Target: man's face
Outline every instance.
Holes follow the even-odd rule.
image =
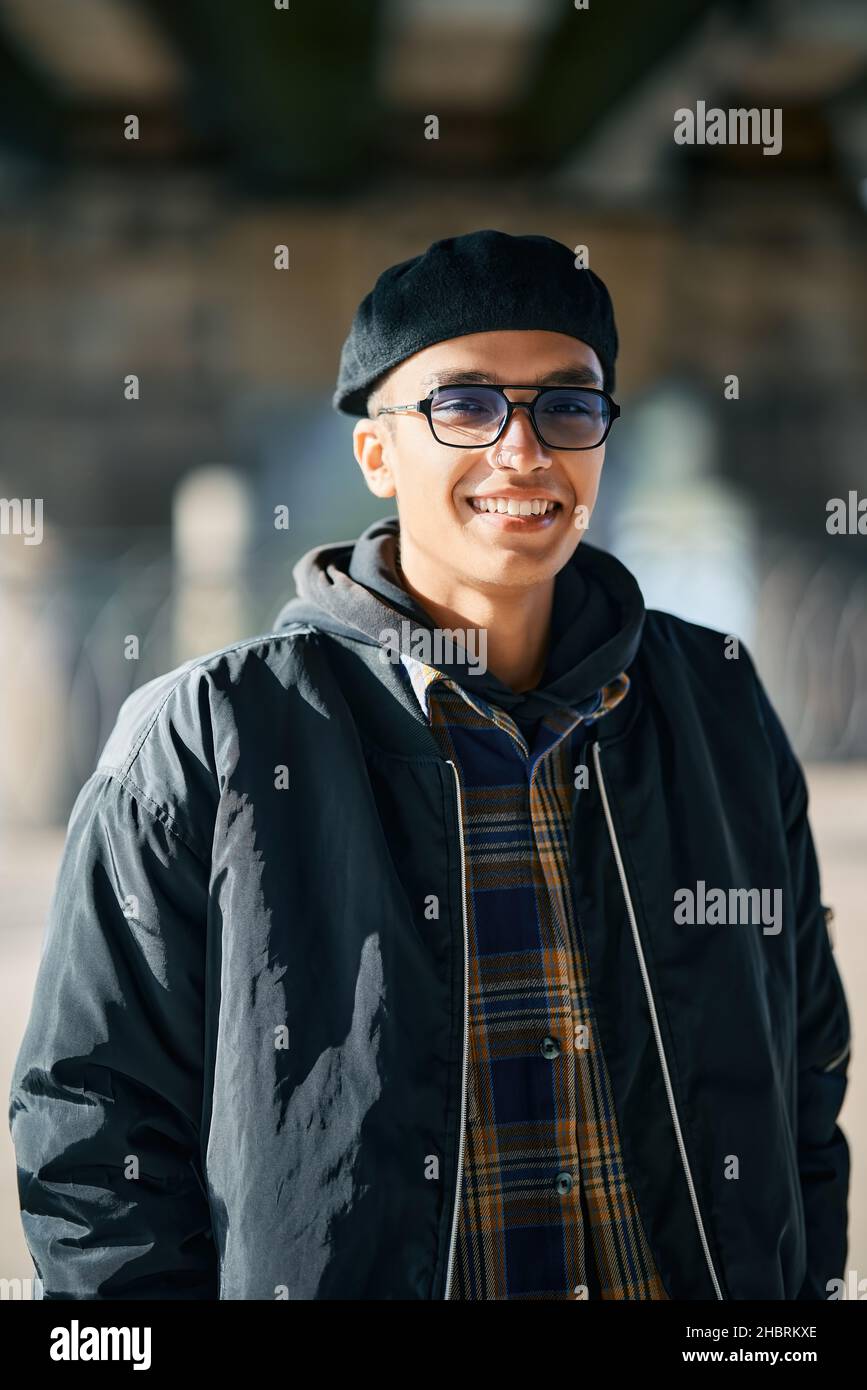
[[[397,497],[402,552],[419,558],[422,564],[476,587],[531,586],[554,578],[576,549],[596,500],[606,446],[574,451],[549,448],[536,437],[527,410],[517,410],[495,444],[459,449],[436,441],[423,414],[400,414],[359,421],[354,430],[355,454],[371,490],[379,497]],[[385,383],[381,405],[406,404],[423,399],[434,386],[464,381],[492,384],[523,382],[527,387],[563,385],[602,387],[602,368],[594,349],[574,338],[557,332],[512,330],[467,335],[425,348],[399,365]],[[555,510],[525,518],[476,509],[472,498],[545,499],[555,501]],[[532,401],[536,391],[514,389],[506,393],[512,401]]]

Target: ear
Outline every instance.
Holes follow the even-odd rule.
[[[396,486],[388,458],[389,444],[380,422],[367,418],[357,420],[353,430],[353,451],[369,490],[377,496],[383,498],[396,496]]]

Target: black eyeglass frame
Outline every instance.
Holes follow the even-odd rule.
[[[374,418],[386,413],[420,413],[425,416],[432,434],[436,441],[445,447],[466,448],[486,448],[497,441],[507,429],[515,408],[527,408],[531,424],[535,434],[544,447],[556,451],[582,451],[600,447],[605,441],[615,420],[621,416],[621,408],[607,392],[599,388],[566,385],[542,387],[518,384],[466,383],[457,382],[432,388],[427,397],[414,403],[380,408]],[[506,404],[506,413],[503,421],[495,436],[484,444],[471,444],[453,443],[439,439],[435,431],[432,418],[432,405],[434,397],[439,390],[456,390],[485,389],[499,392]],[[608,421],[600,440],[592,445],[578,446],[554,445],[545,440],[538,426],[535,415],[535,408],[541,396],[550,391],[579,390],[602,397],[607,401],[609,412]],[[504,393],[508,389],[535,390],[537,394],[531,400],[512,402]]]

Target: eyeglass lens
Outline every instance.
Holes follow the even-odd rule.
[[[507,404],[505,395],[495,388],[482,386],[458,387],[439,387],[431,399],[431,422],[435,436],[441,443],[480,447],[493,442],[506,416]],[[539,393],[532,405],[538,432],[550,448],[590,448],[602,441],[609,421],[609,407],[606,398],[591,391],[566,387],[548,389]]]

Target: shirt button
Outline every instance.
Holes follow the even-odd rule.
[[[556,1181],[556,1189],[560,1195],[564,1195],[570,1192],[573,1186],[573,1179],[571,1174],[565,1171],[558,1174]]]
[[[547,1034],[540,1042],[540,1050],[542,1054],[546,1059],[551,1060],[557,1057],[560,1053],[561,1049],[557,1039]]]

